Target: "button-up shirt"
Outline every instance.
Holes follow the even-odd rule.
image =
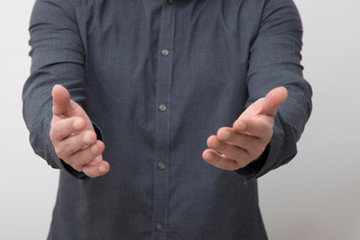
[[[257,178],[291,160],[296,154],[296,145],[311,111],[311,88],[303,78],[301,64],[302,28],[298,11],[291,0],[83,0],[37,0],[30,23],[32,68],[23,93],[25,122],[30,131],[30,140],[35,152],[46,160],[52,167],[60,169],[59,189],[48,239],[58,240],[141,239],[196,240],[267,239],[258,204]],[[286,86],[289,99],[279,108],[275,118],[274,133],[265,153],[260,158],[244,168],[234,171],[224,171],[206,163],[202,158],[207,138],[223,126],[231,126],[247,106],[278,86]],[[99,137],[105,142],[104,159],[110,163],[111,170],[107,175],[92,179],[73,169],[57,157],[49,137],[52,104],[51,89],[56,84],[62,84],[70,91],[71,97],[83,107],[93,122]]]

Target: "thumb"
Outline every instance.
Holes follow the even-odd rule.
[[[269,115],[273,117],[275,116],[277,108],[285,101],[288,95],[285,87],[279,87],[270,91],[265,97],[261,108],[258,114],[264,114]]]
[[[70,113],[70,94],[66,88],[61,85],[55,85],[53,88],[52,92],[53,102],[53,114],[56,115],[61,115],[61,114],[65,115],[69,115]]]

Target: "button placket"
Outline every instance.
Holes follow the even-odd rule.
[[[159,232],[163,230],[163,225],[159,223],[158,222],[155,226],[155,230]]]
[[[170,161],[170,125],[170,115],[172,80],[172,55],[175,31],[175,6],[166,5],[162,8],[160,28],[158,57],[156,87],[156,101],[157,105],[156,122],[156,136],[154,140],[154,148],[155,154],[154,159],[154,190],[153,221],[152,219],[154,239],[165,240],[167,235],[162,233],[167,231],[168,218],[169,194],[170,189],[169,185],[170,179],[169,167]]]
[[[167,49],[162,49],[161,54],[164,56],[168,56],[169,54],[169,50]]]
[[[159,105],[159,109],[161,112],[165,112],[167,109],[167,108],[165,104],[161,104]]]
[[[159,162],[158,165],[158,169],[163,170],[167,167],[166,166],[165,162]]]

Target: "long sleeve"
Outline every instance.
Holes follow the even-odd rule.
[[[237,173],[248,180],[256,178],[289,161],[296,153],[296,145],[311,111],[311,88],[303,78],[300,58],[302,29],[300,19],[292,0],[200,0],[170,2],[162,0],[37,0],[30,23],[32,65],[31,74],[24,87],[24,115],[34,150],[52,166],[61,169],[58,196],[48,239],[164,239],[168,238],[187,239],[267,239],[258,204],[257,181],[249,181],[246,187],[243,179],[232,172],[219,169],[203,161],[201,154],[206,147],[206,139],[222,126],[230,126],[246,107],[275,87],[284,86],[288,89],[289,97],[276,116],[273,138],[262,158]],[[57,157],[49,138],[52,105],[51,92],[54,84],[61,84],[70,90],[72,99],[81,105],[103,133],[106,147],[102,157],[112,166],[109,173],[90,182],[80,181],[73,177],[81,178]]]
[[[273,0],[271,1],[266,1],[263,10],[261,23],[257,36],[250,49],[250,55],[248,77],[247,81],[249,94],[247,106],[262,97],[273,88],[280,86],[286,87],[288,91],[288,97],[284,104],[280,106],[275,117],[274,133],[270,143],[266,150],[260,159],[250,164],[245,168],[235,171],[248,179],[257,178],[276,168],[289,162],[297,153],[297,149],[296,144],[300,137],[311,112],[312,106],[311,100],[312,92],[310,85],[303,78],[300,52],[302,47],[302,26],[299,14],[293,2],[289,0]]]
[[[30,141],[35,153],[43,158],[54,168],[58,168],[69,171],[78,178],[82,178],[83,174],[74,171],[62,161],[57,156],[49,137],[50,125],[52,114],[52,99],[51,95],[52,87],[56,84],[61,84],[68,88],[74,101],[82,104],[84,100],[84,52],[75,22],[74,18],[71,14],[73,8],[66,1],[38,0],[35,4],[32,15],[29,29],[31,38],[29,42],[31,46],[30,56],[32,57],[31,75],[27,80],[24,86],[23,93],[23,114],[27,127],[30,132]]]

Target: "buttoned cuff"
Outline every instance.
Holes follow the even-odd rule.
[[[244,168],[236,170],[235,172],[246,179],[246,181],[258,178],[264,175],[268,172],[281,166],[287,163],[294,158],[297,153],[296,142],[294,131],[292,127],[285,118],[278,114],[275,117],[275,122],[273,134],[272,138],[266,149],[259,159],[251,163]]]
[[[247,179],[251,179],[256,177],[264,167],[269,155],[270,148],[270,144],[272,143],[269,143],[262,154],[255,160],[246,166],[246,167],[235,170],[235,173]]]

